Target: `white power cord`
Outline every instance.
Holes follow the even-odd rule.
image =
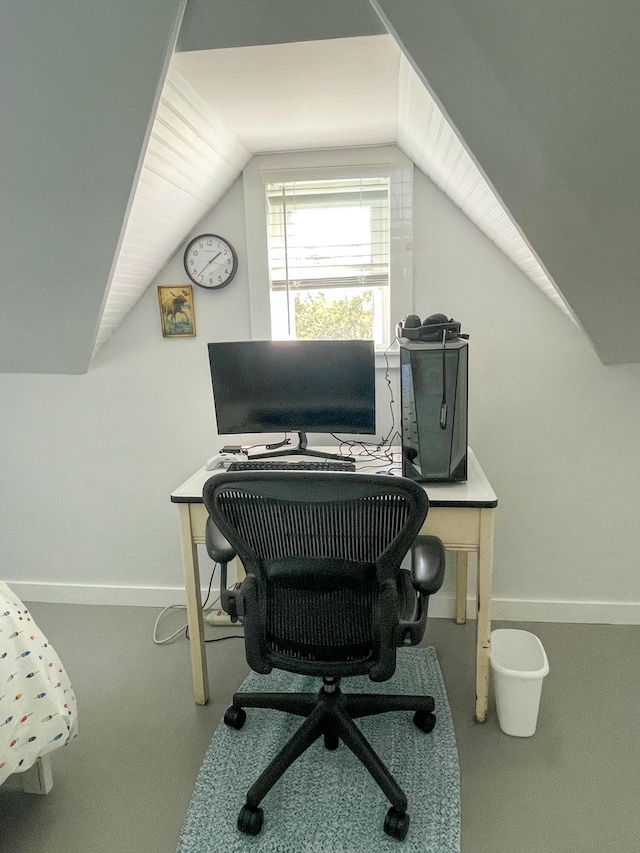
[[[181,634],[188,628],[188,624],[183,625],[168,637],[160,639],[157,634],[159,624],[164,614],[170,610],[177,609],[186,610],[186,605],[178,604],[174,604],[166,607],[161,611],[156,620],[154,625],[152,637],[154,644],[161,645],[169,643]],[[215,563],[212,572],[209,584],[207,595],[202,606],[203,612],[207,606],[208,601],[211,591],[213,580],[218,563]],[[219,595],[210,607],[214,607],[221,600]]]

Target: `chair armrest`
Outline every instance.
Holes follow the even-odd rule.
[[[236,556],[236,552],[217,527],[211,517],[206,520],[205,533],[205,542],[208,555],[215,561],[225,565]]]
[[[416,609],[413,621],[400,621],[395,629],[394,638],[395,645],[417,645],[423,638],[426,627],[429,597],[440,589],[444,580],[445,568],[445,550],[443,544],[439,538],[431,535],[421,535],[416,538],[410,550],[411,558],[411,581],[414,589],[418,594]]]
[[[438,537],[429,535],[419,535],[415,540],[411,548],[411,571],[413,588],[421,594],[430,595],[436,593],[441,587],[444,579],[445,569],[445,550],[442,542]]]
[[[220,531],[210,516],[205,523],[205,542],[208,555],[221,566],[220,592],[220,598],[223,610],[229,614],[233,623],[237,622],[244,614],[242,595],[239,583],[230,589],[227,588],[227,564],[236,556],[236,552]]]

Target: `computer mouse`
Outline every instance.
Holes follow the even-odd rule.
[[[376,474],[380,474],[393,476],[393,472],[392,472],[388,470],[380,470],[375,472]]]

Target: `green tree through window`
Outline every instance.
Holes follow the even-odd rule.
[[[349,297],[327,300],[325,293],[295,294],[295,313],[296,335],[298,339],[373,339],[373,296],[371,290],[364,290]]]

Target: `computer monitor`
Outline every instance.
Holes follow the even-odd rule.
[[[375,430],[375,366],[373,341],[360,340],[298,340],[294,341],[242,341],[209,343],[208,348],[218,433],[222,435],[256,433],[295,432],[299,433],[299,444],[297,448],[259,456],[290,455],[334,456],[307,449],[306,432],[325,433],[373,434]]]

